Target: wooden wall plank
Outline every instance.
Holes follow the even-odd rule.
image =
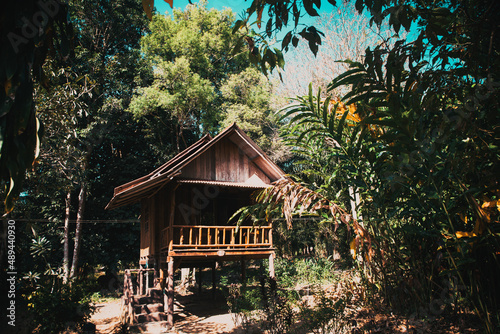
[[[263,181],[268,184],[270,183],[270,180],[264,172],[257,167],[253,162],[249,162],[249,173],[250,177],[254,175],[255,174]]]
[[[156,201],[155,200],[156,196],[153,197],[148,199],[150,204],[150,216],[149,231],[150,249],[153,256],[156,249],[155,234],[155,227],[158,223],[158,218]]]
[[[244,182],[253,175],[256,174],[265,182],[271,183],[268,176],[258,167],[256,163],[252,162],[242,149],[227,138],[216,143],[208,150],[195,159],[186,166],[182,168],[181,178],[219,181],[238,182]]]

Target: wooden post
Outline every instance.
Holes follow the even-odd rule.
[[[269,276],[273,278],[275,277],[274,262],[274,255],[275,257],[274,251],[269,257]]]
[[[166,285],[165,282],[165,273],[166,269],[164,264],[162,262],[160,265],[159,280],[159,284],[162,292]]]
[[[167,290],[167,295],[166,293],[167,301],[167,324],[169,329],[173,327],[174,323],[173,314],[174,316],[174,260],[171,258],[168,263],[168,267]]]
[[[273,240],[272,229],[272,225],[269,225],[270,228],[268,230],[268,240],[271,247],[273,246]]]
[[[144,287],[143,283],[143,272],[142,268],[138,270],[139,286],[138,295],[143,295],[143,291]]]
[[[198,283],[199,293],[201,296],[202,290],[202,267],[199,267],[198,270]]]
[[[212,265],[212,293],[213,299],[215,299],[216,285],[216,261],[214,261]]]
[[[127,316],[126,321],[128,324],[132,324],[134,319],[133,307],[132,302],[133,304],[133,288],[131,278],[131,273],[129,269],[128,268],[125,272],[124,285],[124,290],[125,302],[127,306]]]
[[[153,288],[156,288],[159,283],[159,267],[160,267],[159,263],[161,263],[160,261],[156,262],[158,263],[156,266],[155,264],[155,268],[153,276]]]
[[[198,245],[202,245],[203,244],[202,241],[202,229],[203,228],[199,227],[198,236],[199,234]],[[195,247],[196,250],[199,247]]]
[[[243,284],[247,283],[246,282],[246,270],[245,259],[242,257],[240,261],[241,267],[241,279]]]

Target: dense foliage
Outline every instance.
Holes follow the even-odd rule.
[[[321,0],[252,1],[245,19],[235,21],[233,13],[207,10],[205,2],[174,13],[173,17],[153,16],[149,28],[140,1],[73,1],[70,6],[71,21],[75,28],[72,57],[68,58],[71,35],[66,4],[32,1],[26,6],[9,1],[2,5],[0,17],[2,42],[0,80],[0,178],[4,185],[5,211],[11,211],[25,172],[37,154],[41,126],[35,116],[35,105],[47,131],[35,174],[29,178],[17,217],[69,220],[70,215],[82,219],[130,218],[128,208],[111,213],[103,210],[113,187],[135,178],[198,139],[203,132],[216,133],[220,127],[237,120],[267,151],[280,152],[273,157],[278,160],[288,156],[276,135],[277,123],[288,122],[282,133],[296,155],[284,165],[300,176],[307,186],[291,181],[261,197],[286,212],[287,222],[279,221],[277,245],[282,254],[346,254],[349,248],[364,275],[366,286],[381,295],[388,306],[422,316],[473,309],[482,319],[488,333],[500,327],[500,291],[496,278],[500,277],[499,170],[499,3],[493,0],[460,0],[407,2],[396,0],[357,0],[354,5],[358,12],[366,12],[374,25],[387,24],[396,33],[414,28],[413,39],[396,38],[366,49],[364,57],[343,63],[350,68],[330,82],[327,93],[346,92],[339,102],[316,92],[297,98],[280,122],[270,113],[270,88],[249,63],[257,64],[264,73],[285,66],[282,52],[304,40],[315,55],[326,36],[314,27],[301,25],[304,15],[317,16]],[[23,254],[23,265],[36,267],[24,280],[25,295],[38,305],[34,315],[47,331],[60,330],[61,321],[44,316],[49,306],[60,309],[62,297],[75,309],[83,295],[58,281],[69,274],[67,251],[62,262],[60,240],[68,245],[69,230],[58,231],[58,223],[51,223],[32,240],[29,229],[20,229],[19,254]],[[92,224],[84,234],[80,223],[75,233],[73,272],[76,276],[80,243],[88,250],[80,261],[111,266],[136,257],[127,250],[137,244],[137,231],[113,239],[124,226]],[[321,299],[323,308],[304,312],[304,316],[326,326],[330,317],[336,317],[344,305]],[[320,216],[312,229],[305,223],[295,223],[296,231],[290,233],[292,211]],[[258,29],[262,28],[264,9],[268,15],[261,36],[248,27],[249,17],[256,13]],[[278,49],[266,40],[288,27]],[[267,305],[268,316],[287,304]],[[246,46],[249,59],[237,52]],[[33,24],[39,25],[38,34],[30,30]],[[83,312],[76,321],[83,321],[88,313]],[[151,15],[151,0],[145,2]]]
[[[33,83],[34,79],[45,84],[45,73],[42,67],[48,54],[61,60],[69,55],[72,32],[71,24],[67,21],[68,6],[58,2],[42,2],[33,0],[25,3],[10,1],[3,2],[0,9],[0,42],[2,46],[0,54],[1,63],[0,78],[0,178],[2,185],[2,196],[4,200],[4,211],[9,212],[13,209],[14,201],[20,194],[26,170],[29,169],[38,153],[42,127],[36,116],[33,100]]]
[[[22,196],[11,216],[16,222],[16,245],[19,297],[18,315],[29,317],[34,330],[38,332],[58,332],[73,324],[81,324],[87,317],[89,286],[83,286],[74,278],[80,276],[91,282],[94,267],[101,266],[115,270],[123,263],[136,260],[135,254],[129,251],[131,247],[138,247],[137,226],[129,224],[83,224],[82,220],[97,220],[109,218],[131,218],[136,215],[125,209],[111,214],[104,212],[104,207],[116,185],[142,175],[144,169],[153,168],[154,160],[137,158],[148,155],[147,145],[131,137],[129,133],[138,132],[138,126],[125,111],[135,86],[150,77],[139,56],[139,39],[147,30],[147,20],[139,1],[128,1],[117,4],[106,1],[72,1],[70,8],[70,20],[74,28],[74,48],[65,62],[49,54],[43,68],[46,74],[44,82],[35,84],[34,95],[37,115],[46,126],[37,163],[29,174]],[[116,173],[125,160],[132,166],[125,173]],[[37,235],[31,243],[31,226],[36,228]],[[29,253],[34,246],[40,251]],[[118,231],[131,231],[122,235]],[[65,308],[67,313],[56,311]],[[41,266],[36,264],[43,259]],[[72,278],[70,286],[66,283]]]
[[[129,110],[136,120],[144,124],[143,133],[149,140],[157,156],[165,160],[190,145],[205,133],[216,134],[221,128],[236,122],[255,140],[261,144],[266,152],[273,153],[278,146],[276,119],[271,111],[270,104],[271,85],[264,76],[253,68],[245,55],[233,53],[237,38],[232,33],[232,26],[234,22],[234,13],[227,9],[223,11],[208,9],[206,1],[186,7],[185,11],[173,10],[173,16],[154,15],[149,27],[151,32],[141,39],[141,49],[145,59],[153,70],[153,81],[137,89],[130,105]]]
[[[418,34],[413,41],[397,40],[391,45],[384,44],[367,48],[363,62],[348,62],[350,69],[332,81],[329,91],[347,84],[350,89],[342,100],[348,104],[357,104],[357,108],[340,110],[341,104],[322,99],[311,91],[286,111],[290,122],[289,138],[303,153],[320,155],[322,163],[309,163],[310,168],[321,182],[320,193],[334,203],[347,197],[356,206],[355,195],[360,193],[359,220],[370,234],[358,231],[352,250],[364,249],[360,258],[372,283],[381,291],[387,302],[398,309],[412,308],[416,313],[442,312],[448,308],[471,307],[483,320],[487,331],[493,332],[499,323],[500,294],[494,282],[500,273],[498,207],[499,142],[498,131],[500,114],[498,105],[499,41],[496,25],[498,18],[498,3],[493,1],[467,1],[402,3],[398,1],[356,1],[358,11],[368,10],[374,24],[381,24],[385,18],[397,33],[402,27],[408,30],[414,22],[418,25]],[[272,20],[280,20],[288,9],[284,4],[297,5],[295,1],[269,7]],[[444,291],[457,298],[441,301],[442,308],[432,311],[436,296]],[[254,1],[256,8],[267,6],[264,2]],[[329,184],[341,186],[328,188]]]

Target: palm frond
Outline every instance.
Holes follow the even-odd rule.
[[[358,246],[364,241],[369,259],[373,253],[372,244],[372,239],[368,231],[343,208],[318,192],[312,190],[289,178],[285,178],[276,182],[273,186],[262,191],[257,197],[257,201],[263,204],[265,203],[274,208],[281,208],[281,213],[285,219],[289,230],[293,227],[292,223],[294,215],[301,215],[305,213],[312,214],[319,214],[326,211],[337,228],[340,222],[345,225],[348,229],[352,229],[355,233]]]

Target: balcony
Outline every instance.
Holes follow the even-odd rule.
[[[196,256],[200,257],[249,256],[255,257],[261,255],[265,257],[273,250],[272,245],[272,231],[271,226],[235,226],[175,225],[170,227],[163,229],[161,235],[161,243],[162,251],[168,256]]]

